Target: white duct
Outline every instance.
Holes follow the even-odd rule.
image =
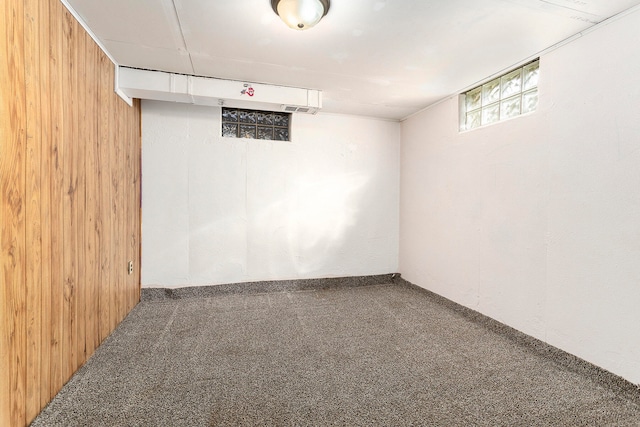
[[[117,67],[116,90],[131,98],[158,100],[213,106],[224,106],[262,110],[295,112],[315,114],[322,106],[322,92],[318,90],[288,87],[193,76],[156,71],[135,69],[126,67]]]

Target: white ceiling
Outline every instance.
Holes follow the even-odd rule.
[[[300,32],[289,29],[273,12],[269,0],[67,0],[120,65],[227,79],[318,89],[323,90],[323,111],[364,115],[392,119],[400,119],[531,57],[551,46],[607,18],[639,4],[640,0],[332,0],[329,13],[315,28]]]

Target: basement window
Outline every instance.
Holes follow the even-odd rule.
[[[517,69],[507,72],[501,76],[463,93],[461,97],[461,109],[460,127],[461,131],[472,129],[535,111],[538,104],[538,94],[539,58]]]
[[[229,138],[244,138],[264,140],[290,141],[290,129],[291,113],[253,110],[222,107],[222,136]]]

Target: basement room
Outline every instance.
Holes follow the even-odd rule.
[[[640,0],[4,0],[0,9],[0,356],[0,426],[640,426]]]

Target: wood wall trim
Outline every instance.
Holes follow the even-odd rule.
[[[114,65],[82,26],[59,0],[4,0],[0,9],[0,121],[0,326],[0,426],[27,426],[137,303],[140,296],[140,102],[135,100],[131,108],[113,92]],[[128,275],[125,268],[129,260],[134,261],[134,275]]]

